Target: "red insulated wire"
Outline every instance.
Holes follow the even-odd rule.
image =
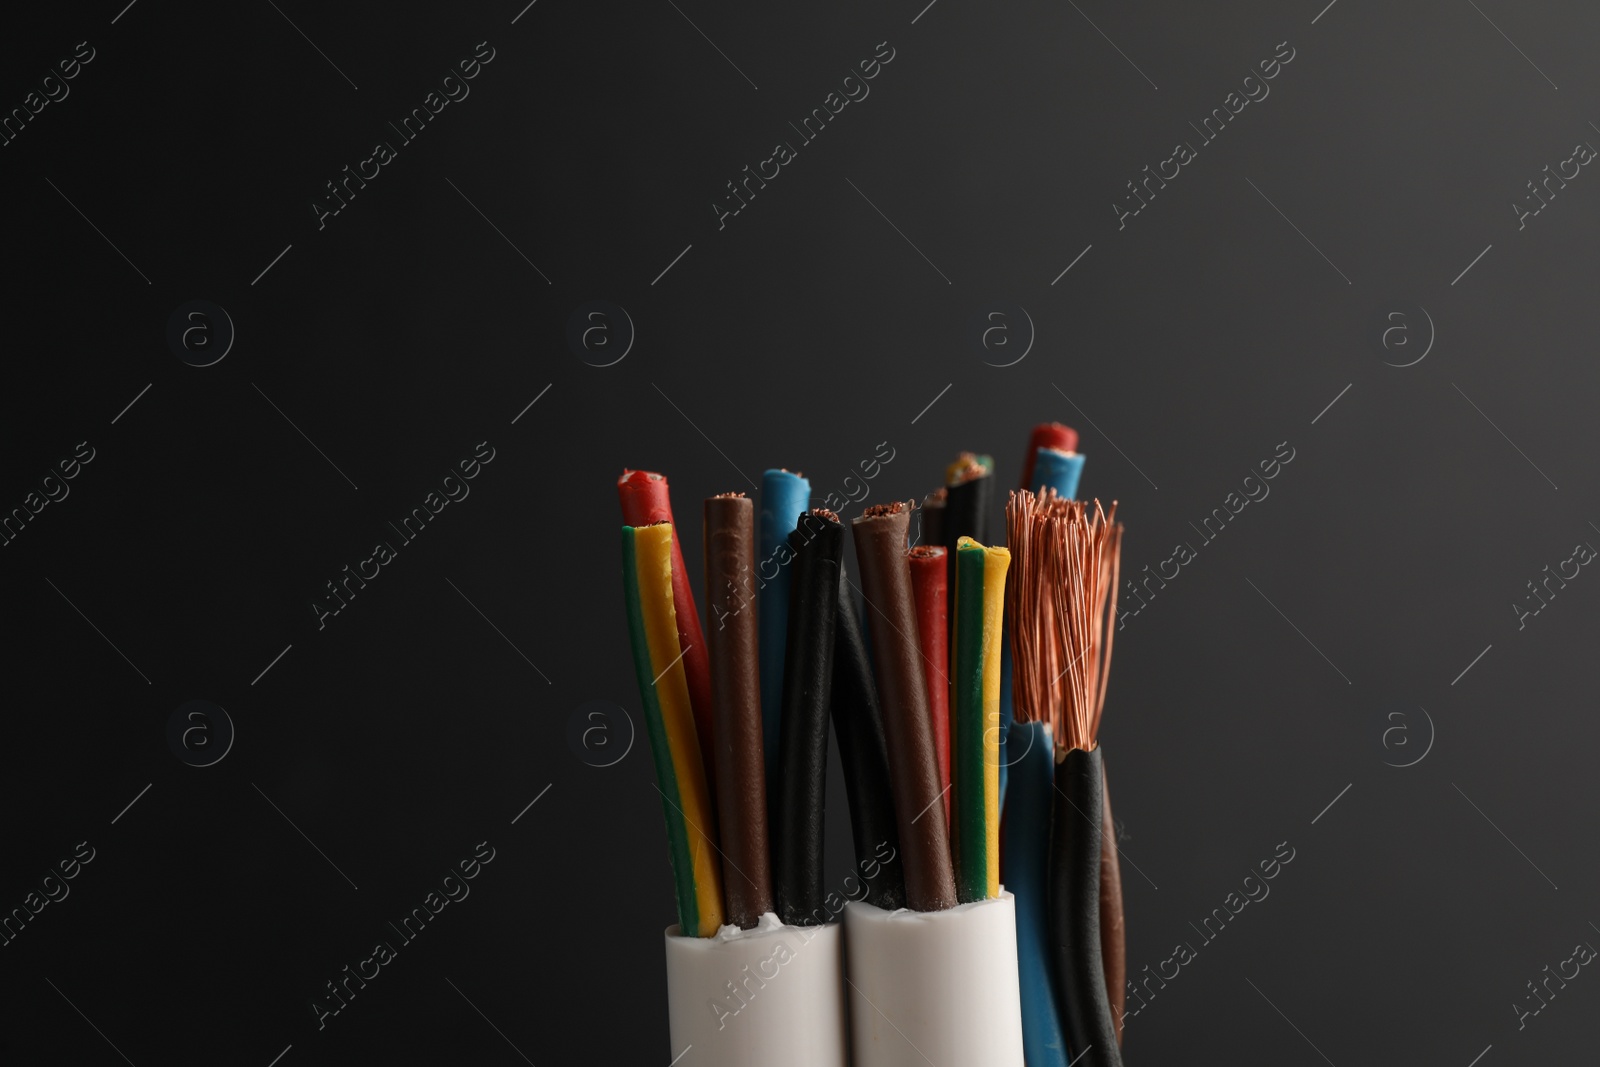
[[[1064,452],[1075,452],[1078,441],[1078,434],[1074,429],[1063,424],[1051,422],[1036,425],[1031,432],[1028,446],[1025,453],[1024,468],[1021,489],[1031,490],[1037,450],[1042,447]]]
[[[711,686],[708,653],[697,609],[683,561],[678,526],[674,522],[672,542],[672,589],[678,635],[696,729],[708,782],[714,782]],[[662,474],[626,469],[617,484],[624,522],[633,527],[664,521],[673,522],[667,479]]]
[[[946,548],[922,544],[909,552],[912,588],[917,614],[919,644],[929,698],[929,707],[945,811],[948,820],[950,804],[950,735],[948,661],[948,622],[946,612],[948,554]]]

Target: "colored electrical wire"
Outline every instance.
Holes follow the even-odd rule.
[[[1053,731],[1050,721],[1017,721],[1009,740],[1014,760],[1004,810],[1002,864],[1003,883],[1014,898],[1024,1051],[1027,1067],[1068,1067],[1070,1058],[1058,1014],[1054,958],[1050,940],[1048,879],[1050,826],[1055,765]]]
[[[1046,488],[1052,489],[1060,496],[1070,498],[1075,497],[1085,460],[1083,454],[1041,447],[1035,453],[1033,475],[1034,483],[1030,488],[1037,492]]]
[[[970,536],[985,544],[988,540],[988,516],[993,500],[992,458],[964,452],[946,471],[946,500],[942,528],[943,542],[953,556],[961,537]]]
[[[1085,1067],[1119,1067],[1122,1063],[1115,1024],[1106,988],[1101,944],[1099,905],[1100,881],[1100,828],[1103,792],[1103,761],[1101,749],[1070,748],[1056,770],[1051,848],[1050,891],[1052,902],[1052,940],[1060,980],[1057,990],[1060,1015],[1070,1048],[1079,1055]]]
[[[704,547],[715,757],[716,799],[727,922],[749,930],[773,907],[759,683],[753,503],[742,493],[728,493],[704,501]]]
[[[710,788],[714,782],[710,678],[708,653],[697,609],[685,568],[680,542],[675,527],[671,527],[671,574],[673,602],[679,648],[674,655],[681,652],[697,738],[705,761],[704,776]],[[637,527],[673,522],[667,478],[659,473],[626,469],[617,484],[624,523]]]
[[[866,888],[864,901],[888,912],[906,907],[904,875],[899,853],[899,840],[881,712],[873,672],[853,598],[847,584],[841,590],[837,614],[831,712],[845,783],[858,873]],[[841,572],[841,583],[848,583],[848,577]]]
[[[986,522],[992,501],[993,461],[989,456],[963,452],[945,470],[945,502],[940,526],[950,565],[954,566],[960,538],[969,536],[982,543],[989,541]],[[947,584],[946,607],[947,626],[954,629],[956,582],[952,575]],[[948,646],[940,662],[947,676],[954,666]]]
[[[794,553],[787,634],[774,817],[776,846],[773,865],[777,915],[788,926],[817,925],[824,915],[823,855],[829,712],[844,530],[833,511],[817,508],[802,515],[787,539]]]
[[[801,474],[783,469],[769,469],[763,474],[759,526],[759,629],[761,700],[765,770],[769,782],[774,778],[778,749],[789,593],[791,574],[788,535],[795,527],[799,516],[810,508],[810,483]]]
[[[953,568],[960,538],[971,537],[983,544],[989,541],[986,522],[992,499],[993,478],[991,458],[966,452],[946,468],[947,496],[942,531],[950,562]],[[948,620],[954,620],[956,583],[953,579],[947,582],[946,614]],[[943,665],[947,675],[950,667],[948,649]]]
[[[1125,920],[1120,873],[1120,861],[1116,846],[1117,832],[1110,804],[1108,777],[1102,772],[1103,785],[1101,837],[1102,841],[1099,898],[1101,948],[1106,989],[1119,1043],[1122,1041],[1126,1000],[1126,967]]]
[[[942,668],[949,655],[949,628],[946,614],[949,553],[943,546],[924,544],[910,549],[909,564],[917,617],[919,645],[929,699],[929,711],[946,817],[950,815],[951,754],[950,679]],[[951,825],[952,836],[957,829]]]
[[[928,720],[926,682],[916,637],[916,619],[907,554],[907,538],[913,502],[898,502],[870,506],[851,523],[876,654],[875,674],[882,703],[887,750],[891,753],[890,776],[905,872],[907,907],[917,911],[937,911],[957,904],[947,822],[943,809],[931,725]]]
[[[711,804],[698,744],[674,608],[673,527],[663,522],[644,526],[624,526],[622,532],[624,598],[634,662],[668,833],[669,854],[674,874],[680,934],[693,937],[712,937],[722,923],[722,889],[717,863]]]
[[[1036,454],[1039,449],[1044,448],[1070,453],[1077,451],[1078,435],[1074,429],[1060,423],[1052,422],[1037,424],[1031,431],[1028,445],[1024,453],[1024,470],[1019,488],[1026,490],[1037,490],[1034,475]],[[1061,493],[1066,496],[1076,495],[1071,493]]]
[[[1085,639],[1076,642],[1069,657],[1075,662],[1102,662],[1097,679],[1093,672],[1084,673],[1082,703],[1086,710],[1093,704],[1093,712],[1088,712],[1088,740],[1093,747],[1094,768],[1099,778],[1099,793],[1090,798],[1099,801],[1099,815],[1085,809],[1085,816],[1099,820],[1094,841],[1088,841],[1087,848],[1098,848],[1098,922],[1100,959],[1098,973],[1106,991],[1107,1009],[1119,1046],[1122,1041],[1123,1006],[1126,1002],[1126,954],[1122,896],[1122,872],[1117,855],[1117,834],[1110,812],[1110,786],[1106,778],[1106,749],[1095,742],[1106,701],[1106,683],[1110,667],[1110,648],[1117,609],[1117,586],[1120,581],[1120,526],[1111,526],[1104,551],[1083,554],[1080,572],[1085,576],[1086,604],[1090,610],[1087,627],[1077,627]],[[1082,788],[1095,793],[1092,775]],[[1092,577],[1097,567],[1100,577]]]
[[[952,638],[952,685],[954,712],[952,788],[955,816],[953,832],[958,896],[963,903],[999,896],[999,713],[1001,622],[1004,606],[1005,577],[1011,557],[1006,548],[987,547],[966,536],[957,546],[956,607]]]

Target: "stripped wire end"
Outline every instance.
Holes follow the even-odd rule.
[[[1094,749],[1110,670],[1123,527],[1115,521],[1116,501],[1107,511],[1097,499],[1092,504],[1060,497],[1050,488],[1040,492],[1012,491],[1007,504],[1007,539],[1013,558],[1006,596],[1013,661],[1013,702],[1018,722],[1049,722],[1059,755],[1070,749]]]

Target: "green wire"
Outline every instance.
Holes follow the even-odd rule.
[[[983,655],[986,549],[976,542],[965,538],[956,552],[956,591],[953,676],[955,725],[952,741],[952,777],[958,900],[964,903],[985,899],[988,891],[986,798],[984,784]]]
[[[682,802],[671,750],[654,684],[655,679],[640,599],[633,527],[623,526],[623,579],[625,607],[633,656],[659,789],[662,794],[671,863],[674,876],[680,933],[689,937],[700,937],[698,904],[688,829],[681,810]]]

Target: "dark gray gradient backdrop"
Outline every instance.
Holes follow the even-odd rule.
[[[1592,1055],[1600,979],[1579,975],[1536,1015],[1527,985],[1598,933],[1594,695],[1600,580],[1584,568],[1535,616],[1527,584],[1600,537],[1593,439],[1597,188],[1587,166],[1519,229],[1528,183],[1600,137],[1599,13],[1579,3],[1056,3],[749,6],[712,2],[313,6],[112,1],[58,6],[0,42],[0,104],[10,110],[85,39],[96,57],[0,151],[7,220],[0,506],[8,515],[81,440],[95,458],[0,551],[8,689],[0,909],[23,908],[39,878],[86,840],[95,857],[0,950],[6,1061],[94,1064],[669,1063],[661,931],[674,918],[666,848],[620,606],[615,478],[626,465],[669,473],[698,589],[699,501],[783,464],[807,472],[820,497],[889,443],[870,501],[923,495],[958,448],[990,452],[1010,485],[1031,423],[1057,418],[1081,429],[1086,495],[1120,499],[1129,576],[1191,543],[1197,554],[1119,633],[1103,737],[1122,831],[1130,974],[1161,970],[1181,942],[1198,951],[1127,1026],[1129,1063],[1568,1063]],[[495,859],[322,1030],[309,1004],[482,841]],[[322,630],[311,603],[484,440],[495,459]],[[885,40],[894,60],[720,232],[711,204]],[[220,364],[188,367],[166,343],[168,316],[194,298],[225,307],[238,336]],[[625,307],[638,336],[616,366],[587,366],[565,341],[572,310],[597,298]],[[169,715],[193,698],[225,707],[237,734],[221,763],[186,766],[166,741]],[[620,704],[641,733],[626,759],[597,769],[566,741],[573,712],[592,699]],[[494,58],[410,145],[389,128],[482,41]],[[1194,927],[1283,841],[1295,860],[1209,944]],[[1285,441],[1295,459],[1209,544],[1193,529]],[[1210,144],[1193,129],[1286,40],[1295,57]],[[397,156],[319,230],[312,201],[384,139]],[[1117,203],[1182,140],[1198,155],[1119,230]],[[832,880],[849,871],[848,823],[837,781],[828,810]],[[998,320],[1014,347],[984,349],[973,338]]]

